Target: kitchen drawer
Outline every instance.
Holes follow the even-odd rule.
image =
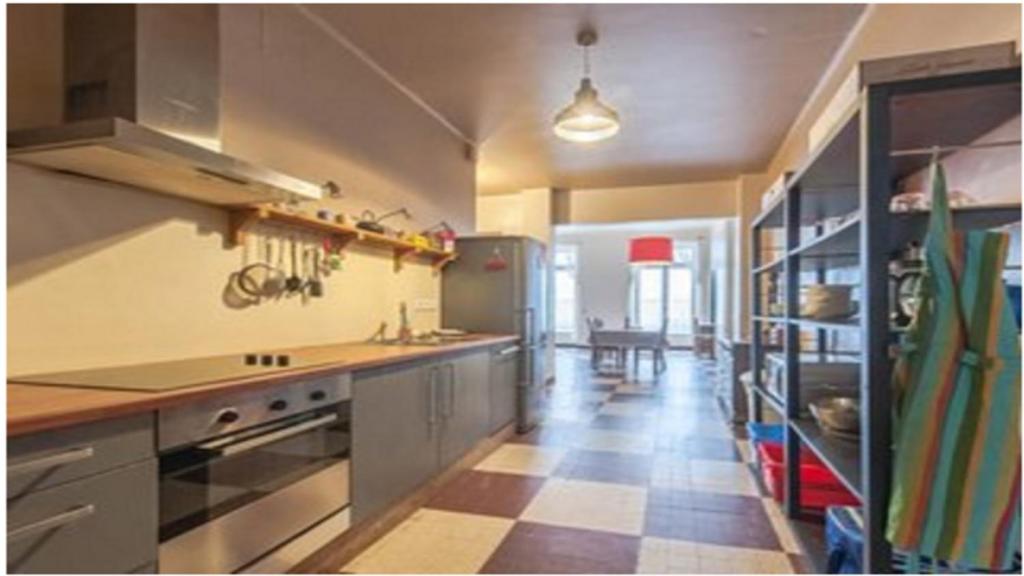
[[[128,417],[57,429],[8,439],[7,499],[15,498],[27,492],[50,488],[74,480],[153,457],[155,453],[154,420],[152,412]]]
[[[7,501],[7,569],[9,573],[121,573],[137,571],[156,561],[158,537],[157,494],[157,463],[154,458],[119,469],[40,491],[32,492]]]

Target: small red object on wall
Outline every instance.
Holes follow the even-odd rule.
[[[508,262],[499,249],[495,248],[491,256],[487,260],[484,266],[486,271],[499,271],[507,269],[508,265]]]
[[[629,252],[629,262],[632,264],[656,264],[667,265],[672,263],[673,259],[673,241],[671,237],[651,236],[646,237],[639,237],[630,239]]]

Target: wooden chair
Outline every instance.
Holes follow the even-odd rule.
[[[693,326],[693,349],[696,357],[703,358],[714,359],[715,351],[715,328],[713,324],[707,324],[701,323],[696,319],[694,319]]]
[[[668,323],[668,319],[664,319],[656,341],[650,345],[637,346],[634,351],[634,372],[637,372],[641,353],[643,351],[648,351],[652,352],[653,371],[655,375],[659,375],[667,369],[666,352],[670,346],[667,337]]]
[[[604,324],[600,319],[593,317],[589,317],[585,320],[588,330],[588,341],[591,351],[591,368],[596,371],[606,355],[611,354],[616,363],[618,362],[618,349],[611,347],[606,347],[600,346],[595,343],[594,331],[602,328]]]

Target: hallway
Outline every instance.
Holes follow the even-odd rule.
[[[721,416],[701,367],[689,352],[671,352],[668,369],[657,384],[650,380],[650,365],[643,361],[638,382],[591,375],[586,351],[558,350],[556,384],[552,386],[546,423],[528,435],[514,437],[475,467],[449,482],[429,503],[347,565],[344,572],[371,573],[449,572],[454,573],[791,573],[805,564],[777,505],[762,494],[746,464],[749,454],[744,440],[737,438]]]

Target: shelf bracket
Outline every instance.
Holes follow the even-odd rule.
[[[451,253],[453,254],[448,254],[436,258],[433,263],[432,266],[435,276],[441,273],[444,267],[453,261],[457,258],[457,254]]]
[[[397,272],[401,271],[403,265],[403,261],[411,254],[418,252],[417,249],[410,247],[394,247],[393,253],[394,271]]]
[[[254,223],[266,217],[264,213],[260,208],[249,208],[240,210],[232,211],[229,215],[229,232],[228,243],[230,247],[244,245],[247,235]]]
[[[339,256],[343,256],[343,252],[353,241],[357,239],[357,234],[331,234],[331,247]]]

